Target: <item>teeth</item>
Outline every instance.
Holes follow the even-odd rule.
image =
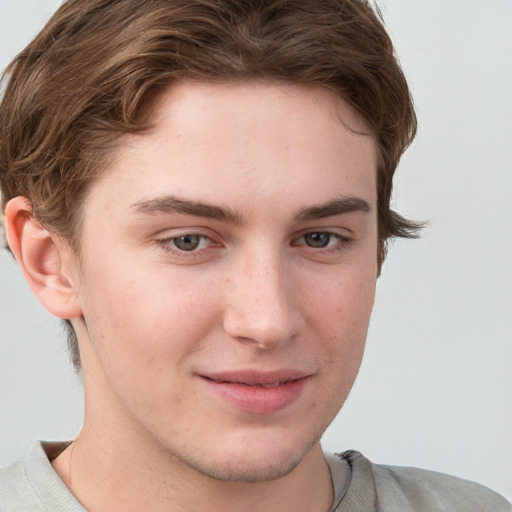
[[[287,381],[279,381],[279,382],[268,384],[261,384],[261,387],[268,388],[274,388],[279,386],[285,383]]]

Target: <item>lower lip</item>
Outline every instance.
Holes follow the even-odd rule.
[[[218,382],[205,378],[202,379],[208,386],[224,400],[234,405],[241,411],[256,414],[266,415],[274,413],[283,409],[293,404],[300,397],[308,377],[294,380],[275,387],[266,387],[234,383],[222,382]]]

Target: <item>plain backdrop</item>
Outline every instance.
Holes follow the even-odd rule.
[[[357,449],[376,462],[436,469],[483,483],[512,498],[512,0],[384,0],[379,3],[414,95],[420,124],[419,137],[403,159],[397,177],[394,205],[403,215],[431,222],[420,241],[398,241],[391,249],[378,284],[378,293],[364,360],[358,380],[344,408],[324,436],[324,448],[331,451]],[[37,304],[8,253],[0,250],[0,467],[20,457],[34,439],[69,439],[79,432],[83,403],[79,379],[73,374],[60,326]],[[4,67],[35,35],[61,1],[57,0],[0,0],[0,68]]]

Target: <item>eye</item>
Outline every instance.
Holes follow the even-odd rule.
[[[299,238],[295,244],[296,245],[305,245],[312,248],[316,248],[320,249],[330,247],[335,245],[340,242],[346,242],[349,240],[338,233],[330,232],[317,231],[313,232],[306,233]]]
[[[177,237],[171,239],[171,243],[178,249],[184,251],[193,251],[201,247],[201,245],[205,246],[207,242],[207,238],[203,236],[195,234],[188,234]]]
[[[314,232],[303,235],[304,243],[310,247],[317,248],[323,248],[331,245],[334,238],[334,242],[338,241],[339,237],[335,237],[334,233],[324,232]]]
[[[159,245],[163,246],[166,251],[176,253],[174,254],[185,253],[190,253],[197,252],[203,249],[208,249],[212,243],[209,237],[201,234],[185,233],[185,234],[173,237],[169,237],[158,241]]]
[[[308,258],[320,261],[329,262],[334,260],[337,261],[339,257],[346,254],[354,242],[353,237],[346,235],[335,228],[333,230],[321,231],[304,231],[291,242],[291,245],[299,248],[304,255]]]

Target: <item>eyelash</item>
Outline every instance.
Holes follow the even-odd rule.
[[[196,256],[204,255],[211,250],[215,248],[215,243],[209,235],[191,232],[180,235],[155,241],[168,253],[184,257],[192,258]],[[352,238],[333,231],[308,231],[302,234],[291,242],[290,246],[304,246],[312,250],[316,253],[329,254],[345,249],[353,242]],[[197,249],[195,248],[189,251],[178,248],[174,245],[176,241],[186,237],[196,237],[200,239],[199,244],[206,240],[211,243],[206,247]],[[300,244],[300,240],[313,235],[325,235],[329,236],[328,245],[322,247],[314,247],[304,242]],[[337,242],[332,244],[333,239]]]
[[[340,234],[340,233],[329,231],[308,231],[300,236],[296,241],[292,242],[292,246],[303,245],[309,247],[307,248],[322,250],[322,252],[331,252],[343,249],[347,247],[352,242],[351,238]],[[321,247],[316,247],[305,243],[301,244],[298,241],[312,235],[327,235],[329,238],[328,245]],[[333,240],[334,239],[339,243],[330,244]]]
[[[197,233],[189,232],[191,233],[186,233],[176,236],[157,240],[157,242],[166,252],[177,255],[181,256],[188,255],[185,257],[194,257],[195,255],[204,254],[204,252],[209,250],[213,248],[214,244],[211,237],[205,234]],[[175,246],[175,241],[187,237],[196,237],[200,239],[199,244],[200,244],[204,241],[208,241],[211,243],[206,247],[198,249],[193,249],[189,251],[181,249]]]

